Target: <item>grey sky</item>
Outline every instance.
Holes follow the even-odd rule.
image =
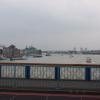
[[[0,0],[0,42],[1,44],[5,44],[7,46],[11,44],[15,44],[18,48],[23,48],[27,45],[32,45],[38,48],[44,49],[57,50],[61,50],[72,49],[73,47],[80,48],[80,47],[94,49],[100,49],[100,4],[100,0]]]

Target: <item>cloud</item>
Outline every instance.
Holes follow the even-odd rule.
[[[79,46],[83,45],[83,46],[87,45],[87,47],[96,48],[100,41],[99,42],[100,22],[100,7],[99,5],[100,1],[98,0],[50,0],[0,0],[0,38],[1,42],[10,44],[12,42],[21,47],[25,46],[27,44],[31,44],[36,45],[42,48],[62,48],[66,48],[66,45],[70,48],[74,46]],[[22,39],[24,36],[25,40]],[[5,40],[2,39],[5,38]],[[92,43],[93,45],[90,44]]]

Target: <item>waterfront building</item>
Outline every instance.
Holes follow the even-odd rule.
[[[17,46],[13,45],[8,46],[10,47],[4,47],[3,50],[3,56],[7,58],[13,58],[20,57],[21,56],[20,51],[21,50],[15,47]]]
[[[31,47],[27,47],[24,49],[24,53],[27,57],[28,56],[41,55],[42,55],[42,51],[34,47],[30,46]]]
[[[32,47],[26,47],[24,50],[24,54],[28,56],[34,55],[33,54],[33,52],[36,51],[36,48],[35,48],[31,46]]]

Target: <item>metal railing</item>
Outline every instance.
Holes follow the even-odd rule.
[[[13,78],[30,79],[45,79],[62,80],[86,80],[90,81],[93,80],[100,80],[100,65],[92,64],[56,64],[40,63],[26,63],[10,62],[0,62],[0,78]]]
[[[100,82],[99,84],[100,78],[100,65],[92,64],[57,64],[39,63],[27,63],[9,62],[0,62],[0,88],[8,88],[12,89],[10,88],[15,89],[15,88],[20,90],[24,89],[31,90],[36,90],[34,89],[41,91],[44,89],[44,91],[55,89],[63,91],[69,91],[73,90],[78,91],[84,90],[82,91],[99,91],[100,89]]]

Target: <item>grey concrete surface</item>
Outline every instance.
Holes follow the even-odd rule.
[[[13,96],[9,95],[0,95],[0,100],[100,100],[100,98],[84,97],[71,97],[67,96],[69,97],[65,96],[15,96],[11,95]]]

